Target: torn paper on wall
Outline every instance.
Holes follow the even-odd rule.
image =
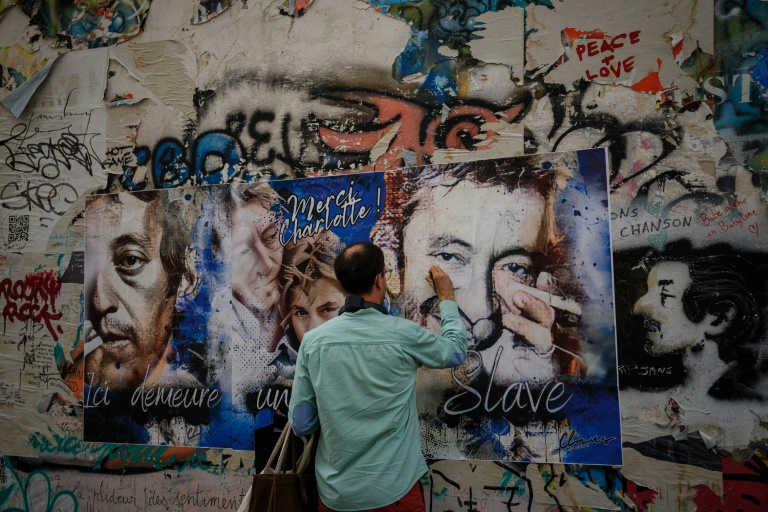
[[[234,4],[234,0],[196,0],[193,10],[193,14],[190,23],[194,25],[204,23],[214,18],[230,7]]]
[[[629,0],[608,3],[596,2],[564,3],[553,10],[538,6],[530,7],[526,29],[529,35],[526,46],[526,70],[535,73],[552,83],[572,84],[582,79],[607,84],[625,85],[641,92],[654,93],[673,87],[690,90],[696,87],[696,82],[677,66],[670,37],[684,27],[695,26],[694,21],[686,23],[679,18],[686,16],[693,18],[693,0],[686,0],[649,10],[646,4]],[[682,37],[683,45],[691,39],[687,35]],[[696,48],[680,50],[688,54]],[[708,41],[701,42],[709,48]],[[601,12],[597,18],[594,12]]]
[[[68,42],[67,46],[75,49],[94,48],[113,45],[135,37],[140,33],[150,7],[151,0],[113,0],[109,2],[62,2],[58,0],[42,0],[33,12],[30,8],[24,11],[31,15],[30,24],[38,26],[44,36],[54,38],[63,36]]]
[[[34,95],[19,118],[0,116],[0,226],[0,251],[43,252],[48,243],[52,228],[86,189],[106,186],[106,174],[102,166],[105,157],[106,115],[102,100],[105,86],[108,59],[106,50],[88,50],[64,54],[44,83]]]
[[[45,67],[48,59],[42,59],[37,56],[27,52],[21,45],[16,44],[10,47],[0,48],[0,98],[19,87],[36,73]]]
[[[193,94],[195,86],[186,69],[184,61],[188,49],[181,42],[166,40],[147,43],[132,44],[128,47],[122,46],[110,49],[110,58],[121,64],[128,72],[133,77],[159,97],[162,102],[179,110],[187,119],[192,120],[197,116],[193,104]]]
[[[280,9],[281,14],[295,17],[299,17],[303,15],[311,4],[312,4],[313,0],[286,0],[283,5]]]
[[[522,80],[524,72],[524,13],[522,9],[512,7],[496,13],[485,13],[477,18],[480,28],[476,31],[477,39],[473,39],[468,43],[472,52],[472,56],[486,63],[493,63],[504,64],[511,67],[513,77],[514,76]]]
[[[16,4],[16,0],[0,0],[0,15],[5,12],[5,10],[12,6]]]
[[[148,108],[144,105],[137,106],[119,106],[109,109],[109,115],[107,133],[107,155],[104,166],[107,171],[112,174],[122,175],[126,172],[126,179],[128,175],[127,167],[134,170],[131,174],[135,180],[130,183],[142,183],[144,176],[136,176],[137,161],[135,154],[137,147],[136,139],[142,122],[142,116],[146,114]]]
[[[43,67],[33,75],[0,99],[0,103],[7,107],[15,117],[19,117],[24,110],[34,94],[47,77],[51,70],[55,61],[52,59]]]
[[[0,307],[3,313],[3,331],[0,335],[0,428],[3,432],[3,453],[26,456],[34,453],[26,440],[36,432],[51,432],[82,436],[82,408],[76,404],[82,396],[82,369],[80,357],[82,353],[81,324],[83,277],[83,252],[77,252],[70,255],[50,254],[27,254],[0,253]]]

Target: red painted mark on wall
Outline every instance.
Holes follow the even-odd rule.
[[[658,492],[652,489],[639,485],[632,481],[627,480],[627,495],[635,505],[638,512],[646,512],[648,504],[652,504],[658,495]]]
[[[677,60],[681,55],[684,41],[681,38],[681,40],[675,43],[673,47],[673,57]]]
[[[616,52],[621,49],[631,47],[640,41],[640,30],[610,36],[599,30],[591,31],[581,31],[571,28],[567,28],[563,31],[568,44],[574,51],[580,62],[587,60],[595,61],[585,71],[586,79],[591,81],[599,77],[605,79],[617,79],[628,76],[634,69],[634,55],[629,55],[623,58],[617,57]],[[626,53],[626,49],[622,51]]]
[[[0,299],[5,299],[6,303],[3,308],[4,330],[8,321],[12,323],[17,320],[24,322],[29,321],[45,324],[54,341],[58,341],[58,334],[63,334],[63,329],[59,324],[54,327],[53,323],[61,319],[62,313],[56,311],[55,302],[61,292],[61,278],[54,270],[48,270],[36,273],[29,274],[22,280],[13,281],[10,277],[0,281]]]
[[[662,59],[657,59],[657,71],[651,73],[630,87],[633,90],[653,94],[662,91],[664,88],[660,81],[659,74],[662,63]]]
[[[738,229],[741,230],[746,229],[752,234],[759,238],[759,226],[758,213],[756,209],[745,211],[746,208],[739,209],[740,206],[744,206],[747,202],[746,198],[740,199],[736,197],[732,203],[729,198],[725,207],[713,208],[703,212],[699,215],[699,219],[702,223],[704,227],[709,227],[707,234],[708,237],[712,237],[718,234]]]
[[[765,454],[756,453],[743,464],[728,458],[722,458],[723,486],[723,496],[722,500],[713,490],[704,485],[698,485],[693,488],[698,492],[693,500],[697,508],[697,512],[715,512],[728,511],[761,512],[768,510],[768,468]]]
[[[485,123],[514,122],[524,110],[524,103],[516,103],[497,112],[479,105],[455,105],[446,112],[431,110],[418,104],[395,98],[369,93],[345,93],[337,97],[341,100],[373,112],[373,120],[344,131],[321,125],[319,132],[322,142],[336,153],[359,154],[369,153],[385,137],[391,135],[390,130],[398,129],[385,152],[362,171],[384,170],[403,165],[403,150],[412,152],[415,156],[417,165],[423,165],[429,162],[429,157],[439,149],[476,149],[480,144],[487,150],[495,140],[496,132],[484,128]],[[394,128],[397,122],[403,122],[398,128]],[[491,142],[483,146],[483,141]]]

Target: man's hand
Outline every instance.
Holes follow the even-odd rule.
[[[425,279],[434,290],[439,300],[454,300],[454,286],[448,274],[439,266],[433,265],[429,270]]]
[[[501,304],[502,319],[504,327],[522,336],[541,353],[548,353],[553,347],[552,327],[555,319],[555,311],[549,304],[537,297],[541,293],[534,293],[542,289],[548,291],[548,284],[546,280],[540,279],[535,289],[518,283],[509,283],[497,291]]]
[[[541,300],[523,291],[518,290],[514,292],[511,305],[504,302],[502,316],[504,326],[522,336],[541,353],[546,353],[553,347],[553,339],[551,330],[554,323],[554,309]]]

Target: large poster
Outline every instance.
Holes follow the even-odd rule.
[[[354,175],[234,185],[230,188],[232,228],[232,317],[231,328],[232,386],[231,390],[232,412],[226,432],[236,447],[253,447],[255,429],[272,423],[274,414],[286,416],[298,349],[305,332],[337,315],[344,302],[345,295],[333,272],[333,261],[342,248],[357,241],[367,240],[384,207],[386,193],[383,173],[369,173]]]
[[[432,458],[501,459],[538,462],[621,464],[620,414],[618,401],[606,155],[603,149],[405,170],[403,177],[402,256],[404,267],[404,315],[436,331],[440,329],[436,297],[420,277],[433,263],[442,266],[454,281],[457,301],[467,328],[470,348],[467,361],[457,369],[419,372],[417,397],[425,456]]]
[[[85,440],[254,449],[254,429],[270,424],[287,411],[297,352],[305,332],[336,316],[346,296],[331,270],[336,256],[347,244],[369,239],[384,249],[389,271],[387,306],[395,313],[439,332],[436,298],[423,279],[430,265],[439,264],[451,276],[469,337],[470,353],[467,362],[456,370],[419,371],[418,399],[425,453],[429,457],[621,464],[605,150],[596,150],[303,179],[93,196],[86,203]]]
[[[225,368],[229,344],[230,258],[227,188],[194,188],[89,196],[86,202],[84,393],[84,440],[150,444],[199,445],[203,435],[213,424],[211,418],[225,404],[222,383],[228,380]]]

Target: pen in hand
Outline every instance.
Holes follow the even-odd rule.
[[[448,274],[440,267],[434,264],[429,270],[425,279],[435,292],[439,300],[455,300],[454,295],[454,286]]]

